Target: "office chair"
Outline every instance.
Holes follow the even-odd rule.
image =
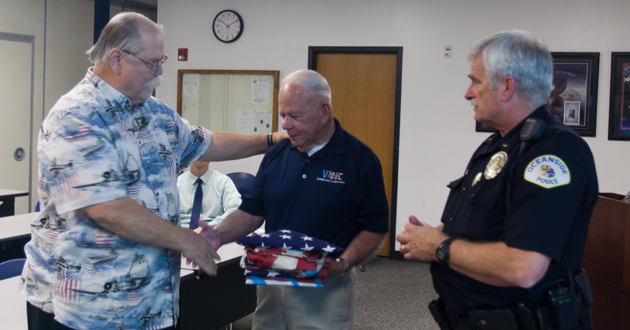
[[[255,176],[251,174],[243,172],[235,172],[227,174],[227,175],[233,182],[237,189],[240,194],[243,195],[249,192],[253,183],[255,179]]]
[[[21,275],[26,260],[24,257],[19,259],[13,259],[0,263],[0,280],[4,280],[13,277]]]

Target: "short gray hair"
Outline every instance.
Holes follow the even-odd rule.
[[[163,26],[152,21],[145,16],[134,12],[123,12],[114,16],[105,27],[102,31],[98,40],[86,53],[89,59],[94,65],[107,60],[110,52],[113,48],[118,48],[136,54],[142,52],[144,48],[140,31],[143,24],[147,24],[153,27],[163,34],[164,32]]]
[[[516,89],[530,106],[536,107],[546,103],[552,89],[553,64],[551,55],[544,41],[536,34],[520,30],[511,30],[492,34],[478,41],[470,50],[468,56],[468,61],[473,62],[478,56],[482,55],[486,78],[489,79],[491,90],[497,90],[499,85],[506,76],[514,77]]]
[[[327,81],[322,75],[315,71],[311,70],[299,70],[290,74],[282,80],[281,84],[281,88],[286,84],[290,84],[294,85],[299,86],[305,89],[312,89],[318,92],[319,95],[325,98],[332,107],[331,98],[331,90]]]

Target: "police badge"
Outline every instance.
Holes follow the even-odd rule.
[[[486,180],[490,180],[496,177],[500,172],[505,165],[508,159],[508,155],[504,151],[500,151],[492,156],[492,157],[488,164],[484,173],[484,177]]]

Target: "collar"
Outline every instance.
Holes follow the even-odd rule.
[[[133,106],[129,98],[114,88],[98,76],[93,72],[93,67],[90,67],[87,71],[85,78],[89,83],[95,87],[101,95],[108,106],[105,110],[110,107],[115,107],[121,110],[131,111],[136,107],[140,106],[144,104],[144,102]]]
[[[546,121],[548,114],[547,110],[545,105],[542,105],[531,113],[531,114],[524,119],[509,132],[503,138],[498,131],[490,136],[490,137],[483,142],[487,145],[487,151],[497,148],[508,153],[511,148],[516,144],[520,143],[520,133],[525,123],[528,118],[536,118],[541,120]]]
[[[213,174],[213,171],[209,168],[200,178],[203,182],[203,183],[207,185],[211,178]],[[189,172],[188,179],[188,183],[191,187],[195,184],[198,177],[194,175],[190,170]]]
[[[339,121],[333,117],[336,129],[331,138],[325,146],[310,157],[311,159],[316,158],[320,155],[327,154],[342,154],[345,148],[346,136],[345,130],[341,127]],[[295,146],[292,144],[289,146],[293,149],[297,150]],[[302,154],[307,157],[309,156],[305,153]]]

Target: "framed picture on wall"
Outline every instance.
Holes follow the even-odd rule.
[[[597,100],[599,64],[599,53],[563,52],[552,52],[553,62],[553,89],[548,99],[547,108],[548,112],[582,136],[596,136]]]
[[[609,111],[609,125],[608,140],[630,140],[630,52],[612,52],[611,71],[610,96]]]

